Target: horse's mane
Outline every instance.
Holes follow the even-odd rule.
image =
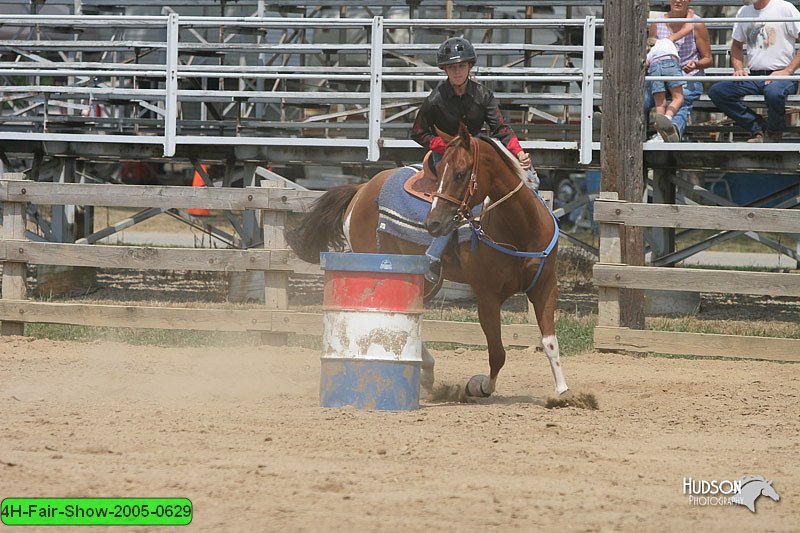
[[[477,138],[488,143],[498,154],[507,166],[518,176],[521,181],[525,181],[525,173],[518,159],[498,140],[484,134],[478,134]]]
[[[763,476],[757,475],[749,475],[744,477],[740,480],[742,487],[747,484],[751,482],[756,481],[767,482],[767,481]]]

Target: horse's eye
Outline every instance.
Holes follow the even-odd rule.
[[[456,180],[460,182],[467,178],[467,172],[465,171],[460,171],[456,173]]]

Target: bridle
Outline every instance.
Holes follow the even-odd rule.
[[[532,258],[541,259],[531,282],[520,291],[526,293],[533,289],[540,277],[547,259],[557,243],[560,234],[558,220],[552,211],[537,192],[532,191],[553,219],[554,227],[553,235],[547,247],[542,252],[527,252],[519,251],[498,243],[486,235],[481,225],[481,218],[490,210],[501,204],[512,196],[522,188],[523,184],[522,179],[516,187],[500,199],[485,207],[478,217],[473,216],[469,204],[477,189],[477,174],[479,158],[479,148],[480,144],[477,138],[471,137],[471,141],[474,157],[470,179],[463,197],[461,200],[439,192],[433,193],[433,196],[459,206],[453,217],[453,221],[466,220],[473,234],[473,242],[479,241],[504,254],[525,259]]]
[[[476,137],[471,137],[470,141],[473,153],[473,164],[468,184],[464,193],[464,197],[460,200],[444,193],[434,192],[433,196],[459,206],[454,216],[454,220],[465,219],[469,220],[472,216],[469,204],[477,189],[477,175],[479,160],[479,148],[480,144]]]

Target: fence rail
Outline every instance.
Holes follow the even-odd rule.
[[[322,192],[276,187],[277,182],[262,182],[262,186],[241,189],[30,182],[23,180],[24,174],[6,174],[6,179],[0,179],[0,200],[3,204],[4,219],[0,256],[3,266],[0,318],[3,334],[24,334],[24,323],[41,322],[93,326],[224,331],[257,331],[271,335],[284,335],[288,333],[322,335],[322,314],[293,312],[288,307],[288,274],[293,273],[319,273],[318,267],[299,260],[283,242],[283,230],[287,212],[304,212]],[[36,242],[25,239],[25,207],[26,203],[53,204],[57,202],[127,207],[192,208],[211,208],[235,210],[255,210],[259,212],[264,234],[264,249],[204,249],[98,245]],[[27,264],[151,270],[190,270],[232,272],[264,272],[265,304],[261,309],[220,309],[40,302],[27,300],[26,274]],[[484,345],[485,339],[479,324],[425,320],[424,336],[426,341]],[[538,344],[540,336],[535,324],[502,325],[504,338],[512,345],[529,346]]]
[[[595,348],[600,349],[697,355],[800,361],[800,339],[792,339],[715,334],[641,330],[620,327],[619,289],[641,289],[800,297],[800,274],[636,266],[622,264],[621,245],[621,229],[622,225],[667,228],[679,227],[750,231],[775,231],[800,234],[800,211],[783,209],[646,204],[620,202],[616,193],[603,192],[595,204],[594,220],[600,223],[600,262],[594,266],[594,282],[599,287],[598,325],[595,331]]]

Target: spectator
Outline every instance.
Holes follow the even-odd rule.
[[[690,24],[692,30],[674,40],[683,72],[689,76],[702,76],[705,69],[712,65],[712,58],[709,34],[705,24],[698,22]],[[661,142],[663,137],[676,136],[679,140],[684,137],[691,110],[694,104],[703,92],[703,84],[699,81],[688,81],[683,89],[684,100],[672,119],[672,124],[661,123],[667,128],[660,128],[658,133],[649,141],[653,142]],[[670,0],[670,11],[664,15],[665,19],[676,19],[685,18],[700,19],[690,8],[691,0]],[[685,23],[672,23],[665,21],[651,25],[649,31],[650,37],[659,38],[668,38],[687,28]],[[645,90],[645,109],[647,113],[654,105],[650,90]]]
[[[680,139],[671,120],[684,101],[683,88],[686,83],[681,80],[672,80],[662,81],[650,81],[647,86],[655,106],[655,123],[661,137],[668,142],[678,142]],[[685,35],[692,29],[687,23],[680,32],[667,38],[657,39],[653,37],[648,38],[646,66],[648,75],[653,76],[680,76],[682,72],[679,62],[679,57],[677,49],[673,41]],[[667,91],[670,95],[672,101],[667,106]]]
[[[722,81],[714,84],[708,92],[712,102],[738,125],[748,131],[750,135],[748,142],[781,142],[785,128],[785,107],[787,95],[797,93],[798,82],[781,78],[793,74],[800,65],[800,52],[795,52],[795,43],[800,33],[800,12],[790,3],[784,0],[743,0],[744,6],[739,9],[736,18],[752,18],[767,19],[763,22],[738,22],[734,24],[732,41],[730,49],[731,61],[735,76],[744,78],[750,76],[770,76],[765,80]],[[743,96],[763,94],[767,109],[766,120],[742,102]],[[744,67],[743,48],[746,42],[749,72]],[[768,20],[778,18],[795,18],[790,22],[772,22]]]

